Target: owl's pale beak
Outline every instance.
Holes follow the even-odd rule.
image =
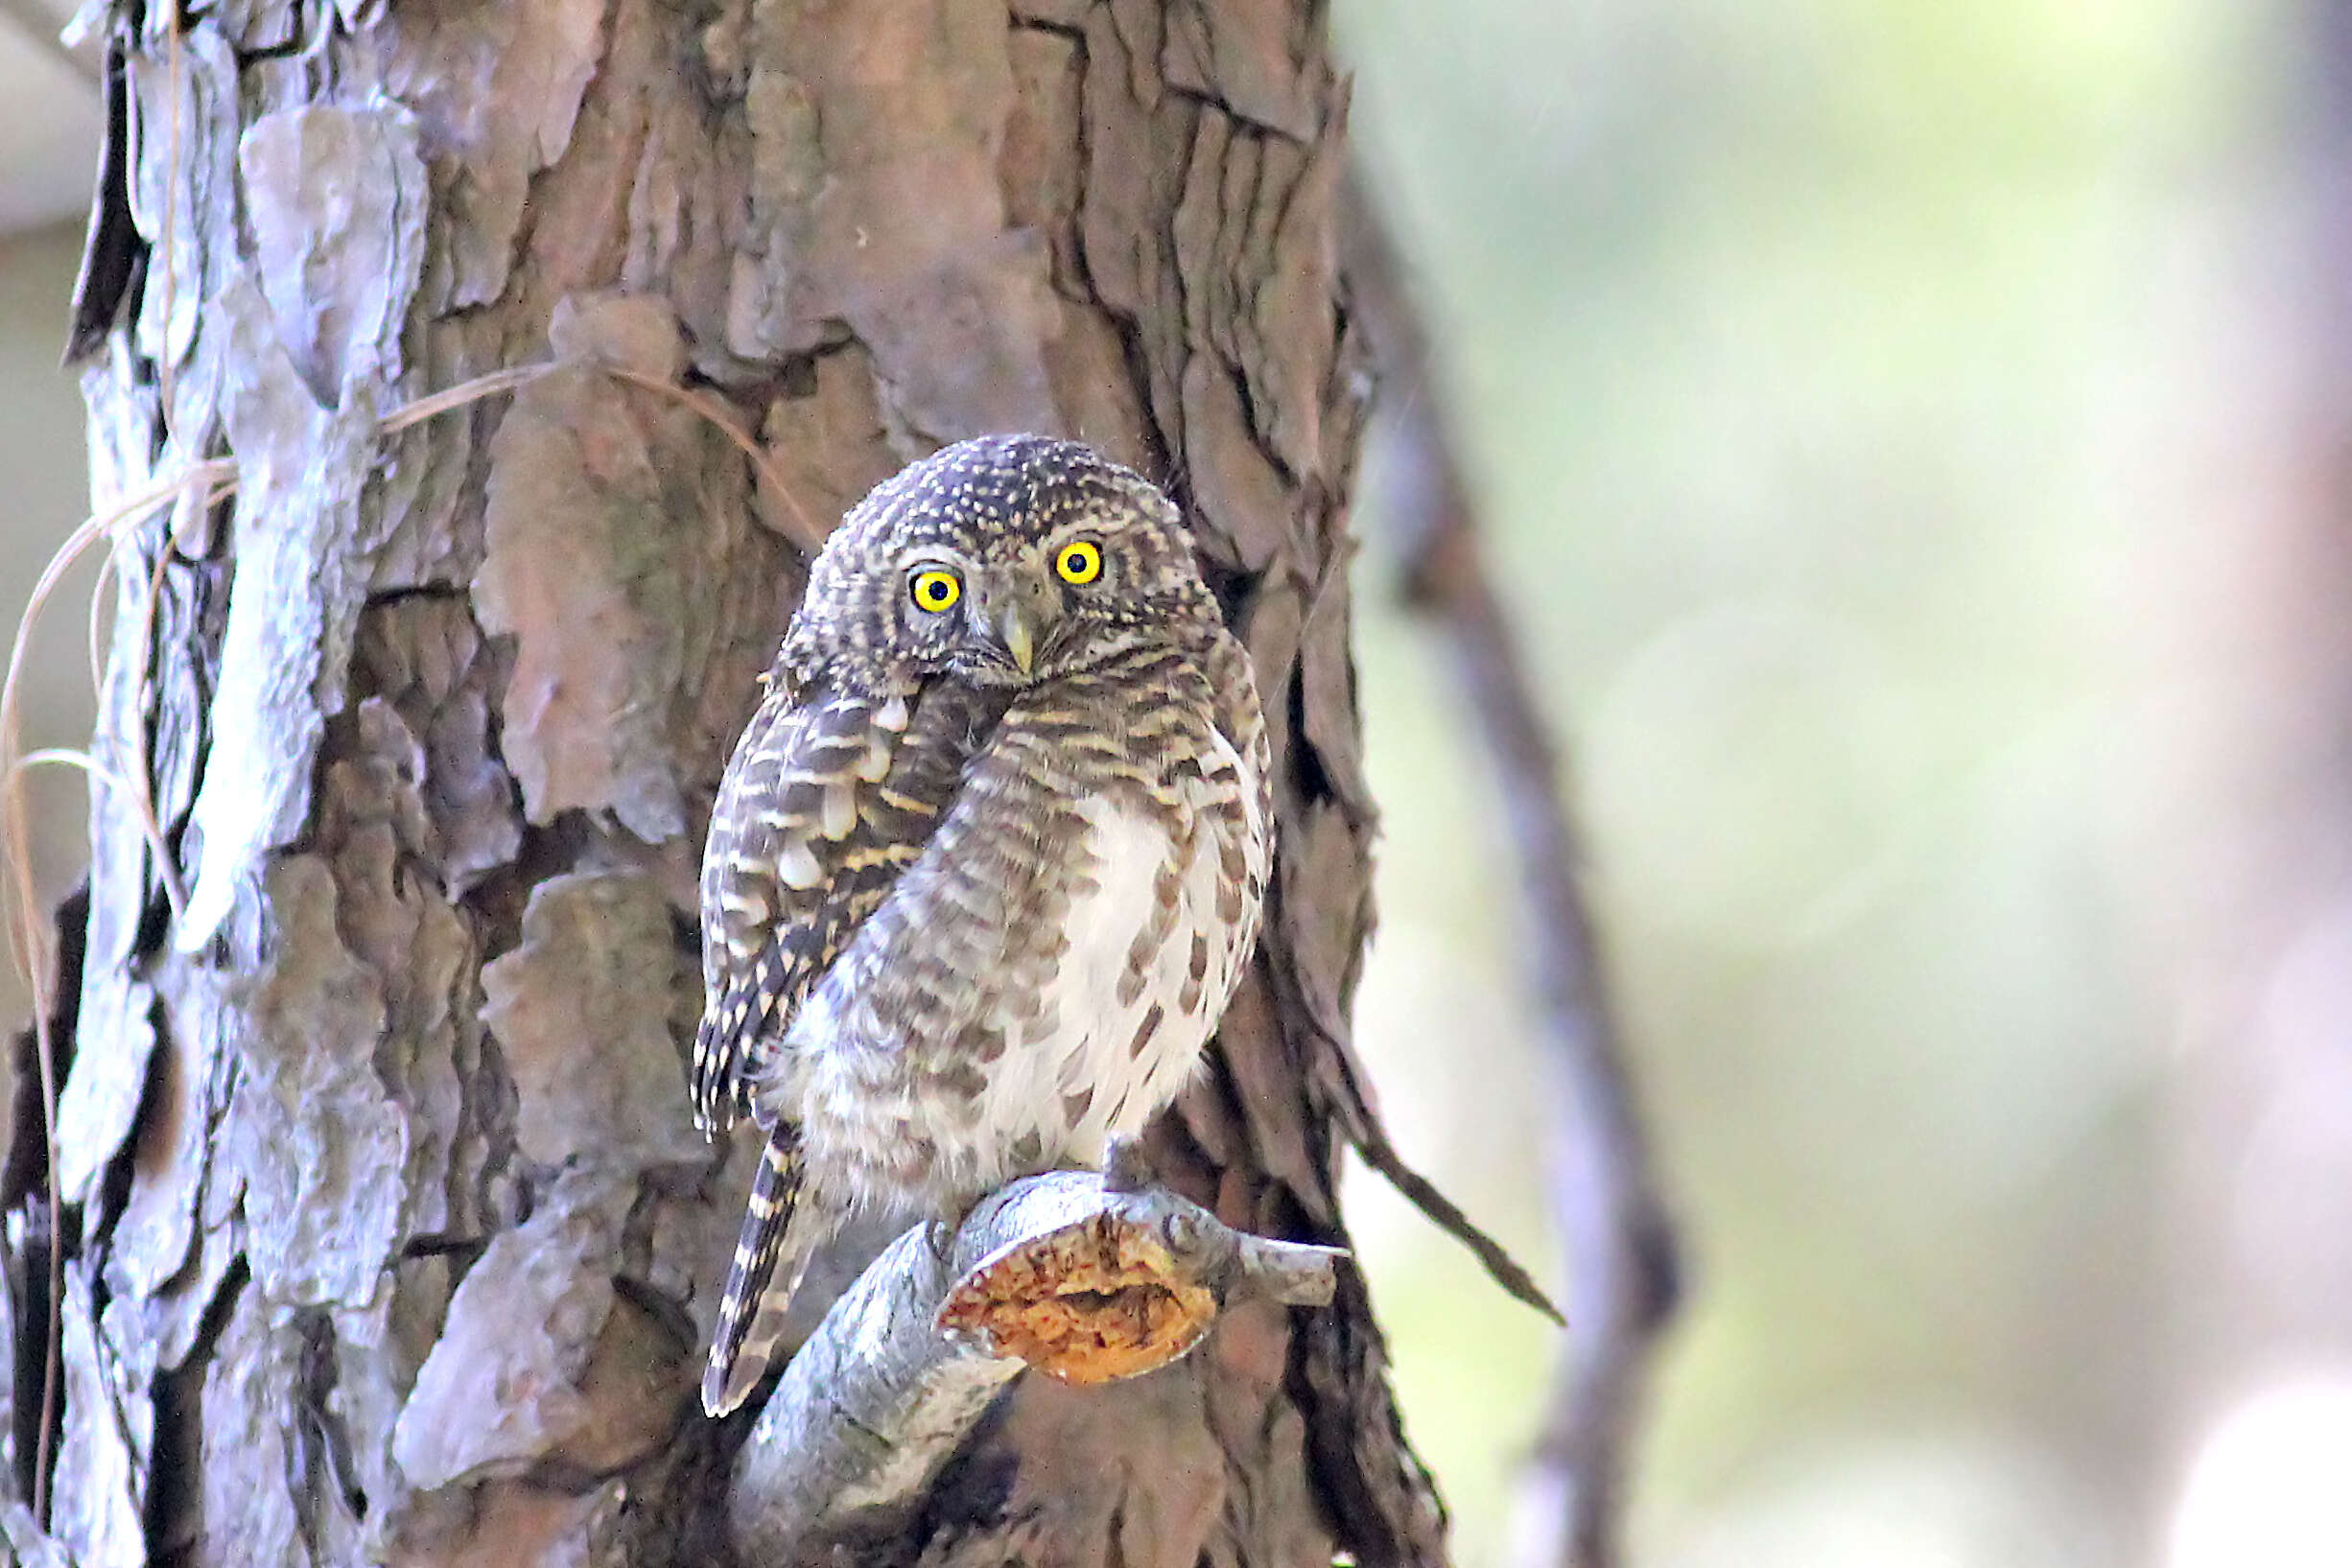
[[[1036,648],[1035,634],[1030,622],[1018,605],[1003,610],[999,620],[997,629],[1003,646],[1023,676],[1033,673]]]
[[[1062,616],[1056,589],[1031,574],[1015,571],[984,576],[977,582],[971,609],[971,631],[997,647],[1024,679],[1034,674],[1041,655],[1049,652]]]

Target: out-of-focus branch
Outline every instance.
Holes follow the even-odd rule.
[[[1203,1340],[1226,1300],[1253,1297],[1307,1306],[1331,1300],[1337,1250],[1235,1232],[1206,1209],[1159,1186],[1128,1185],[1135,1178],[1115,1161],[1112,1173],[1056,1172],[1017,1182],[975,1207],[943,1255],[924,1226],[904,1232],[835,1304],[809,1342],[793,1356],[737,1463],[731,1499],[735,1537],[747,1562],[809,1562],[899,1527],[1001,1390],[1025,1365],[1074,1384],[1138,1376],[1173,1361]]]
[[[1512,1551],[1522,1568],[1612,1568],[1623,1468],[1653,1346],[1673,1313],[1679,1292],[1677,1246],[1634,1103],[1599,971],[1596,939],[1578,886],[1579,849],[1562,800],[1560,769],[1529,680],[1481,557],[1474,507],[1437,397],[1431,347],[1404,280],[1401,261],[1358,176],[1351,179],[1342,217],[1342,257],[1352,318],[1365,330],[1380,384],[1390,498],[1383,518],[1400,560],[1404,602],[1435,623],[1450,642],[1459,681],[1492,760],[1518,868],[1528,972],[1556,1090],[1552,1189],[1568,1269],[1566,1339],[1541,1436],[1525,1475]]]

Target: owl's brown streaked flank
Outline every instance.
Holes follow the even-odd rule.
[[[715,1133],[746,1112],[768,1135],[720,1309],[702,1393],[712,1415],[738,1406],[766,1369],[788,1299],[811,1254],[857,1209],[950,1217],[1011,1179],[1062,1165],[1100,1165],[1110,1139],[1138,1134],[1183,1087],[1255,945],[1271,851],[1267,743],[1248,656],[1224,626],[1175,508],[1154,486],[1080,444],[1023,435],[977,438],[949,448],[882,483],[850,514],[814,561],[806,596],[721,784],[704,857],[701,894],[706,1000],[693,1068],[697,1118]]]

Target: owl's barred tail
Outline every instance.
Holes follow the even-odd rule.
[[[782,1334],[788,1304],[808,1263],[815,1238],[807,1225],[791,1225],[801,1190],[803,1166],[799,1147],[787,1128],[773,1131],[759,1165],[719,1307],[701,1392],[704,1410],[712,1416],[723,1416],[741,1404],[764,1376]]]

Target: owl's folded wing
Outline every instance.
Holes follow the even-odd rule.
[[[903,697],[872,698],[820,690],[793,692],[774,687],[738,743],[714,807],[702,870],[703,952],[706,1004],[695,1041],[692,1087],[697,1119],[708,1131],[723,1130],[751,1106],[755,1048],[779,1041],[803,999],[929,839],[955,792],[966,762],[1000,715],[1002,700],[956,684],[929,687]]]

